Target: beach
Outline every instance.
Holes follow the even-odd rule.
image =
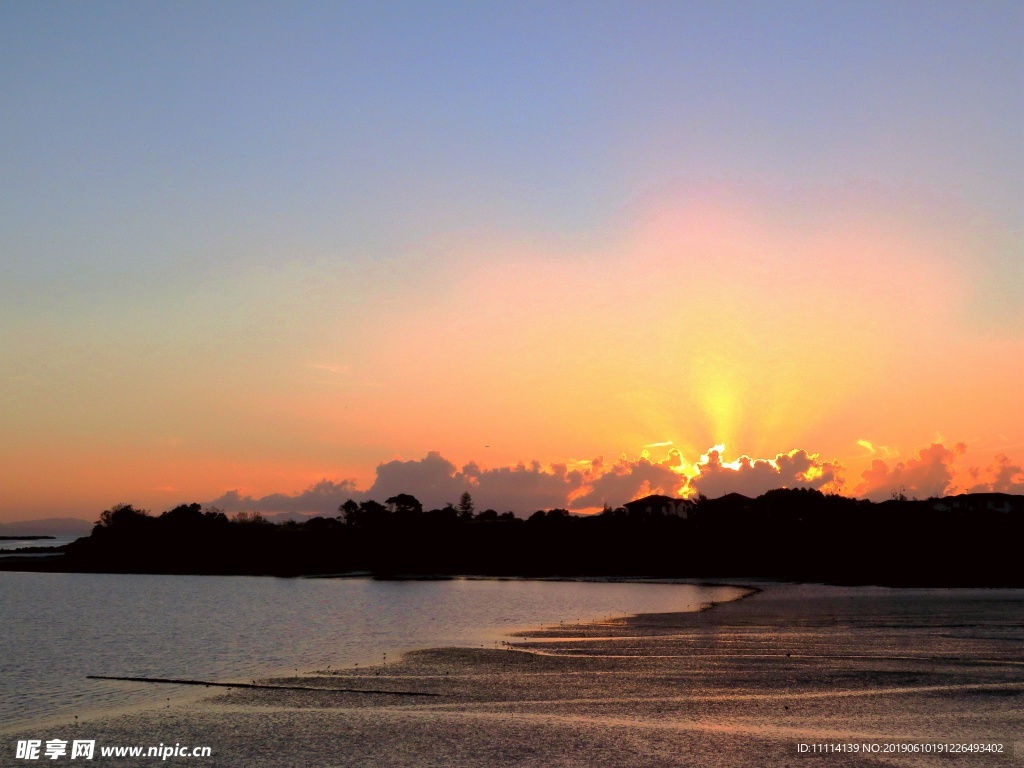
[[[210,757],[171,757],[166,764],[214,766],[827,766],[1018,765],[1024,734],[1020,705],[1024,684],[1024,590],[914,590],[806,585],[759,585],[747,597],[694,613],[654,614],[525,630],[512,644],[417,650],[384,664],[257,681],[268,688],[228,689],[186,706],[172,705],[4,737],[4,764],[30,764],[12,758],[17,739],[88,739],[102,745],[210,747]],[[154,765],[161,758],[102,757],[96,752],[93,765]],[[351,693],[335,689],[372,690],[376,693]],[[277,685],[325,690],[292,690]]]

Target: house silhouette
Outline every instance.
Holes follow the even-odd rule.
[[[653,494],[636,500],[628,502],[623,505],[630,517],[659,515],[664,516],[674,516],[687,519],[693,503],[685,499],[657,494]]]

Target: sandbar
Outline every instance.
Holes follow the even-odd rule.
[[[952,766],[1024,765],[1024,717],[1024,590],[933,590],[770,584],[739,600],[696,613],[651,614],[525,631],[512,642],[487,647],[420,649],[388,664],[259,681],[321,690],[230,689],[186,706],[170,706],[5,738],[3,762],[13,757],[16,738],[95,739],[98,745],[173,744],[211,747],[211,757],[167,760],[173,765],[236,766],[474,766]],[[90,765],[153,765],[159,758],[104,758],[97,754]],[[390,695],[382,691],[439,693],[431,698]],[[365,694],[333,689],[375,690]],[[965,751],[965,745],[994,745]]]

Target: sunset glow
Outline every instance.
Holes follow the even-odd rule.
[[[354,6],[323,8],[301,20],[282,7],[263,9],[242,27],[224,10],[156,6],[119,19],[92,6],[23,5],[5,9],[3,86],[20,113],[0,128],[5,147],[1,220],[0,521],[59,516],[90,518],[119,501],[159,510],[195,500],[229,509],[333,513],[342,500],[406,492],[440,505],[470,489],[481,508],[595,510],[651,492],[709,496],[797,485],[878,499],[900,489],[923,496],[983,489],[1024,494],[1024,338],[1022,78],[1019,7],[955,5],[955,20],[909,4],[892,18],[883,4],[846,8],[842,25],[807,6],[746,8],[743,20],[709,6],[609,7],[580,27],[581,5],[554,7],[546,20],[494,5],[467,12],[456,35],[440,7],[408,16]],[[778,53],[814,40],[831,64]],[[941,52],[926,41],[953,29],[959,44]]]

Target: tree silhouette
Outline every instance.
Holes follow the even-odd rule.
[[[114,530],[136,529],[152,521],[148,510],[136,509],[130,504],[120,503],[102,512],[97,526],[104,528]]]
[[[359,516],[360,508],[358,503],[352,499],[349,499],[339,506],[339,511],[344,518],[345,525],[357,525]]]
[[[409,517],[421,514],[424,510],[420,501],[410,494],[401,493],[386,499],[385,503],[391,512],[401,517]]]
[[[1024,583],[1017,550],[1024,535],[1024,496],[982,492],[923,502],[909,499],[900,487],[891,499],[877,504],[805,488],[771,490],[754,499],[735,493],[712,499],[702,498],[686,518],[669,515],[630,515],[607,504],[600,515],[578,515],[561,508],[539,510],[525,520],[489,509],[473,515],[474,503],[468,491],[457,503],[424,513],[416,497],[400,493],[386,502],[348,500],[339,508],[346,522],[321,517],[272,524],[254,512],[241,512],[230,522],[220,510],[185,503],[156,516],[126,503],[103,510],[91,535],[66,546],[62,561],[39,560],[43,569],[136,573],[239,573],[289,575],[367,571],[383,575],[435,573],[505,575],[615,575],[716,578],[744,572],[788,580],[926,586],[1019,586]],[[894,544],[883,554],[867,559],[862,554],[883,536]],[[955,557],[961,550],[984,551],[984,558]],[[20,561],[0,569],[31,565]]]
[[[231,522],[246,525],[265,525],[270,523],[258,512],[252,511],[243,511],[236,513]]]
[[[346,525],[358,527],[376,526],[386,521],[390,515],[388,508],[376,501],[370,500],[357,503],[350,499],[343,504],[339,509],[344,515]]]

